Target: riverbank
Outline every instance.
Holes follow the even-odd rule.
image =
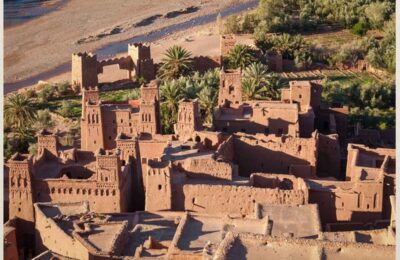
[[[61,9],[23,24],[5,30],[5,83],[12,83],[21,81],[50,70],[65,63],[64,73],[68,71],[69,63],[73,52],[98,50],[113,43],[123,42],[137,35],[145,35],[160,29],[194,20],[223,10],[228,7],[248,2],[258,2],[251,0],[226,0],[222,1],[204,0],[200,2],[195,0],[183,1],[174,0],[157,3],[150,0],[117,1],[95,0],[82,1],[71,0]],[[58,75],[50,75],[50,79]],[[140,9],[140,13],[135,11]]]

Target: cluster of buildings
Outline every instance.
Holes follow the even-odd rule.
[[[212,130],[203,129],[197,100],[182,99],[179,104],[175,134],[161,135],[159,82],[155,79],[141,86],[141,99],[122,102],[105,102],[101,100],[96,79],[98,70],[106,63],[94,60],[92,64],[81,62],[80,77],[75,73],[73,82],[82,94],[81,148],[66,149],[60,146],[57,134],[43,130],[37,135],[38,153],[34,156],[15,154],[7,163],[9,174],[9,220],[5,225],[6,259],[16,259],[20,256],[36,259],[143,259],[147,258],[184,259],[337,259],[374,259],[378,255],[384,259],[395,259],[395,150],[387,148],[370,148],[362,144],[346,143],[346,117],[345,108],[325,108],[321,106],[321,85],[316,81],[293,81],[283,90],[279,101],[242,101],[241,71],[221,69],[218,105],[215,110]],[[150,48],[143,53],[126,63],[129,70],[151,67]],[[221,37],[221,54],[226,53],[226,48],[232,47],[229,37]],[[130,45],[130,49],[140,50],[142,45]],[[343,144],[347,145],[347,153],[343,156]],[[78,54],[74,58],[87,56]]]

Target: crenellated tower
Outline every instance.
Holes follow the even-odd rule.
[[[82,98],[82,106],[81,129],[81,149],[89,151],[95,151],[100,148],[104,148],[104,136],[103,132],[102,119],[101,102],[99,98],[99,91],[97,87],[93,88],[87,88],[83,89]]]
[[[192,100],[186,99],[182,99],[179,103],[177,123],[174,126],[175,134],[177,134],[181,140],[186,140],[190,139],[195,131],[200,131],[202,128],[201,119],[199,111],[198,99]]]
[[[98,63],[96,54],[89,53],[83,52],[85,53],[76,53],[72,54],[72,63],[71,78],[71,82],[73,90],[77,93],[81,92],[83,88],[89,87],[93,87],[98,85]]]
[[[32,157],[16,153],[11,158],[8,162],[9,170],[9,219],[17,218],[19,229],[19,236],[22,236],[26,234],[34,234],[34,215],[33,202],[32,167]]]
[[[220,75],[220,85],[218,99],[218,106],[223,107],[231,107],[238,108],[242,103],[242,92],[241,73],[241,69],[231,70],[226,70],[222,69]]]
[[[146,181],[145,202],[145,211],[152,211],[171,210],[172,206],[172,198],[171,179],[172,167],[170,162],[163,162],[149,161],[149,163],[146,174]],[[159,198],[155,201],[154,198]]]
[[[142,77],[148,81],[155,79],[155,69],[153,59],[151,58],[150,45],[148,44],[139,43],[135,43],[133,44],[129,44],[128,47],[128,55],[131,57],[134,68],[135,66],[136,76],[138,77]]]
[[[140,132],[152,134],[156,134],[160,133],[160,121],[159,98],[159,82],[153,79],[149,84],[141,86],[141,93],[140,112],[139,116],[140,126]]]
[[[42,129],[37,135],[37,141],[38,139],[37,146],[37,151],[38,155],[40,155],[46,152],[49,153],[54,156],[57,157],[59,156],[59,152],[60,146],[58,140],[58,134],[56,133],[52,133],[46,130],[46,129]]]

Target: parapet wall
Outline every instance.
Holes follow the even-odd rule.
[[[176,161],[175,164],[178,170],[184,170],[185,174],[191,177],[202,178],[221,179],[228,180],[232,180],[233,172],[233,167],[231,163],[223,162],[219,162],[211,158],[203,158],[195,159],[197,158],[193,158],[180,161]]]
[[[254,213],[255,203],[266,204],[302,205],[307,204],[308,202],[307,193],[303,190],[288,190],[272,189],[258,188],[246,186],[220,185],[207,185],[203,184],[199,185],[187,184],[180,187],[175,187],[176,191],[181,189],[183,193],[177,192],[173,192],[173,201],[177,203],[173,208],[173,210],[186,210],[203,213],[224,215],[225,214],[232,214],[253,215]]]
[[[278,137],[274,135],[268,135],[258,134],[254,135],[236,134],[234,136],[234,160],[239,166],[239,172],[241,176],[249,177],[251,173],[258,172],[283,173],[288,173],[291,165],[310,165],[311,174],[315,174],[315,169],[317,161],[317,141],[315,132],[311,138],[302,138],[287,136]]]

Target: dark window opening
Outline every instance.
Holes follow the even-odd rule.
[[[196,136],[195,139],[196,142],[200,142],[201,140],[202,139],[198,136]]]
[[[243,128],[242,130],[241,128],[241,132],[245,133],[246,131],[247,130]]]
[[[158,190],[161,190],[162,189],[162,185],[158,185]]]

